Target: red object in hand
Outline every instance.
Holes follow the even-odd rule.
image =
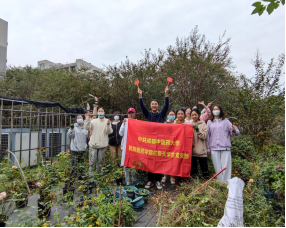
[[[133,83],[139,88],[139,80],[138,80]]]
[[[168,84],[169,87],[169,83],[174,81],[173,80],[173,79],[169,77],[167,78]]]

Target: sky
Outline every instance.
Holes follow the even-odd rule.
[[[277,58],[281,53],[285,53],[285,6],[281,6],[270,15],[266,12],[261,16],[251,14],[254,8],[250,5],[256,1],[240,0],[221,0],[217,1],[209,0],[163,0],[119,0],[100,1],[96,0],[17,0],[0,0],[0,18],[8,22],[8,44],[7,65],[22,66],[29,65],[36,67],[38,61],[45,59],[57,63],[71,63],[78,59],[82,59],[100,68],[125,61],[126,57],[135,62],[143,57],[141,53],[150,48],[154,53],[159,49],[165,49],[170,45],[174,45],[177,37],[181,38],[189,36],[190,32],[197,24],[200,34],[205,34],[207,39],[213,43],[217,43],[221,35],[226,31],[226,38],[230,37],[231,55],[236,66],[234,72],[238,74],[243,73],[249,78],[253,77],[255,72],[250,60],[255,58],[255,52],[259,49],[265,62],[269,62],[271,58]],[[281,82],[285,82],[284,74]]]

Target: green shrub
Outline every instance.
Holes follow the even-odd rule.
[[[160,221],[160,226],[177,227],[177,226],[186,227],[217,226],[224,213],[224,209],[228,193],[227,184],[214,180],[208,184],[210,185],[204,187],[189,198],[187,198],[188,195],[200,187],[201,187],[201,183],[197,182],[198,183],[193,182],[190,184],[185,184],[178,188],[178,195],[174,197],[166,196],[163,200],[164,204],[162,214],[163,215]],[[245,226],[260,226],[264,227],[269,226],[283,226],[283,218],[282,214],[276,214],[271,205],[270,202],[267,202],[261,191],[256,187],[255,183],[249,183],[245,188],[243,192],[244,208],[244,218]]]

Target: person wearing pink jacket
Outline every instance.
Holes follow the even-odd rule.
[[[207,119],[211,116],[211,112],[209,107],[212,105],[212,102],[208,103],[207,107],[204,102],[205,101],[202,101],[197,103],[200,104],[204,106],[205,112],[201,114],[200,119],[201,121],[205,121],[205,123]]]
[[[204,102],[205,101],[202,101],[197,103],[200,104],[204,106],[204,110],[206,110],[202,115],[201,113],[200,119],[201,121],[205,121],[206,122],[209,118],[211,115],[211,113],[209,107],[211,106],[212,102],[208,103],[207,107]],[[200,108],[196,105],[192,106],[191,108],[187,108],[185,112],[186,120],[185,118],[186,123],[191,124],[193,121],[191,117],[191,110],[196,109],[200,110],[198,109]]]

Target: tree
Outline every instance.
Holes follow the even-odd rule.
[[[7,96],[33,100],[43,101],[58,102],[67,107],[76,107],[80,106],[85,108],[87,102],[93,103],[93,99],[87,93],[101,94],[100,93],[104,95],[105,86],[109,87],[107,82],[110,81],[104,77],[101,72],[91,74],[86,72],[87,69],[81,69],[77,72],[70,72],[65,70],[49,69],[42,70],[28,66],[21,68],[10,67],[7,71],[5,80],[0,82],[0,88],[1,94]]]
[[[273,9],[277,9],[280,5],[280,2],[283,6],[285,4],[285,0],[262,0],[265,2],[269,2],[269,4],[267,6],[263,4],[259,1],[252,4],[255,8],[252,13],[253,14],[254,14],[258,13],[260,17],[261,16],[265,10],[266,8],[269,15],[275,10]]]
[[[229,90],[237,85],[235,77],[231,76],[231,71],[234,67],[232,59],[229,55],[230,51],[229,43],[230,39],[223,40],[224,34],[219,40],[217,44],[206,41],[206,36],[200,35],[197,25],[191,32],[190,36],[183,39],[177,38],[175,45],[167,47],[167,50],[160,50],[156,53],[152,53],[151,50],[145,50],[144,57],[136,63],[131,62],[128,58],[118,66],[116,65],[107,67],[105,72],[110,76],[112,92],[111,97],[113,107],[122,107],[126,111],[128,107],[133,106],[139,110],[137,88],[133,83],[139,79],[140,83],[140,88],[143,92],[144,101],[148,106],[150,100],[155,98],[159,100],[162,107],[164,100],[164,89],[167,84],[167,76],[175,79],[170,85],[170,94],[171,108],[175,109],[181,106],[188,107],[195,104],[199,101],[203,100],[207,102],[212,101],[220,102],[224,101],[228,98],[227,94]]]
[[[232,76],[231,71],[234,67],[230,53],[230,38],[224,40],[225,32],[219,39],[218,43],[216,44],[206,41],[205,35],[200,35],[197,26],[192,31],[189,37],[182,39],[177,38],[175,46],[169,46],[167,49],[166,60],[164,61],[163,72],[165,77],[168,76],[174,78],[171,96],[172,100],[176,100],[177,104],[181,106],[189,107],[195,104],[199,101],[203,100],[207,102],[212,101],[216,103],[225,102],[227,98],[225,94],[237,84],[235,77]]]
[[[240,89],[235,91],[236,97],[229,106],[229,111],[238,118],[236,122],[241,129],[243,133],[249,135],[252,139],[254,145],[258,150],[260,152],[267,141],[271,136],[272,131],[280,125],[284,126],[285,110],[284,103],[285,99],[284,88],[282,90],[279,82],[280,78],[283,73],[282,71],[285,60],[285,55],[281,54],[278,58],[277,62],[275,62],[273,57],[269,63],[268,67],[264,70],[265,63],[262,59],[259,51],[257,51],[255,60],[251,62],[254,65],[256,73],[252,79],[248,79],[243,74],[240,78]]]

